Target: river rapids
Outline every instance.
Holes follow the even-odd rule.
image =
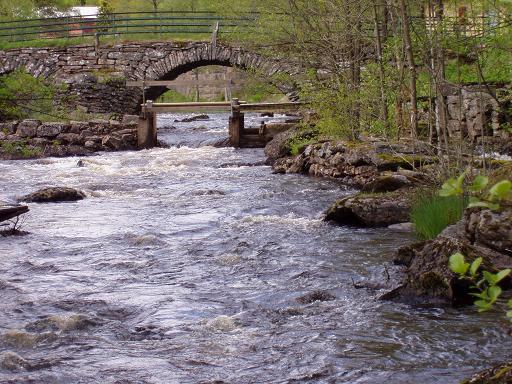
[[[353,282],[367,281],[387,284],[394,250],[413,240],[412,236],[386,229],[358,229],[328,225],[321,220],[322,212],[336,199],[353,192],[334,180],[272,174],[261,149],[236,149],[212,146],[226,137],[227,114],[213,114],[211,120],[176,124],[174,114],[159,117],[160,137],[170,148],[102,154],[82,159],[84,167],[77,167],[78,158],[52,158],[22,161],[0,161],[0,199],[13,199],[47,186],[68,186],[86,191],[86,200],[69,203],[30,204],[31,211],[21,225],[27,236],[0,238],[0,383],[243,383],[391,383],[454,384],[474,372],[510,358],[511,342],[499,313],[477,314],[474,309],[418,308],[377,300],[384,290],[357,289]],[[308,300],[312,293],[323,300]]]

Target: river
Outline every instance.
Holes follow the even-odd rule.
[[[417,308],[377,300],[382,292],[355,288],[353,281],[384,281],[395,249],[413,240],[411,236],[385,229],[357,229],[330,225],[321,221],[322,212],[337,198],[353,192],[335,181],[294,175],[273,175],[261,149],[218,148],[207,145],[226,137],[227,114],[219,114],[204,122],[174,123],[174,115],[160,117],[160,137],[171,147],[135,152],[106,153],[82,159],[85,166],[77,167],[77,158],[55,158],[21,161],[0,161],[0,199],[13,198],[53,184],[84,189],[88,198],[76,203],[32,204],[22,228],[31,234],[20,237],[0,238],[0,354],[5,366],[0,369],[0,383],[431,383],[454,384],[476,371],[507,359],[511,345],[501,313],[477,314],[473,309]],[[316,290],[327,290],[335,300],[306,302],[297,299]],[[6,358],[14,353],[29,361],[29,366],[5,369]]]

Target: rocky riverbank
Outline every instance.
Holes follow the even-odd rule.
[[[109,151],[137,149],[137,116],[125,115],[121,121],[96,119],[89,121],[53,122],[42,122],[38,120],[28,120],[0,123],[0,159],[21,159],[54,156],[58,157],[67,156],[82,156],[91,154],[98,151]]]
[[[359,188],[360,192],[337,201],[325,212],[325,220],[344,225],[367,227],[383,227],[410,221],[411,208],[414,195],[419,188],[436,189],[435,178],[431,177],[437,161],[430,148],[414,143],[389,143],[378,140],[369,140],[361,143],[337,142],[327,142],[308,145],[296,156],[290,156],[288,145],[295,132],[286,132],[277,136],[266,148],[268,159],[276,173],[300,173],[313,176],[337,178],[345,184]],[[512,210],[508,208],[497,213],[488,209],[474,208],[465,211],[463,219],[456,224],[448,227],[437,238],[404,246],[397,251],[394,263],[402,267],[402,271],[394,285],[398,287],[382,295],[380,299],[396,301],[425,306],[451,305],[455,306],[469,304],[474,301],[469,282],[461,279],[449,269],[449,257],[456,252],[463,253],[469,262],[479,257],[483,258],[482,268],[494,273],[505,268],[512,268]],[[510,382],[510,362],[478,373],[463,383],[494,384]],[[499,177],[512,179],[510,168],[497,163]],[[506,278],[500,286],[504,289],[512,289],[512,279]],[[411,228],[410,223],[400,228]]]

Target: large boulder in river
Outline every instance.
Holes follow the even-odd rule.
[[[180,120],[179,119],[175,119],[175,122],[179,122],[186,123],[190,122],[199,121],[209,120],[211,118],[206,114],[197,114],[199,115],[195,115],[187,117],[186,117]]]
[[[339,224],[356,226],[361,227],[386,227],[393,224],[408,222],[410,219],[411,204],[407,194],[403,190],[385,194],[366,194],[362,193],[339,200],[329,208],[325,214],[325,220],[335,222]]]
[[[49,187],[37,191],[27,195],[21,198],[20,201],[29,202],[36,202],[40,203],[47,202],[53,202],[74,201],[81,200],[85,198],[85,193],[81,191],[72,188],[64,187]]]

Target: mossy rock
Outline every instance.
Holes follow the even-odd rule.
[[[505,363],[492,368],[487,369],[476,374],[472,378],[465,380],[460,384],[508,384],[512,383],[512,363],[508,362],[510,363]]]

